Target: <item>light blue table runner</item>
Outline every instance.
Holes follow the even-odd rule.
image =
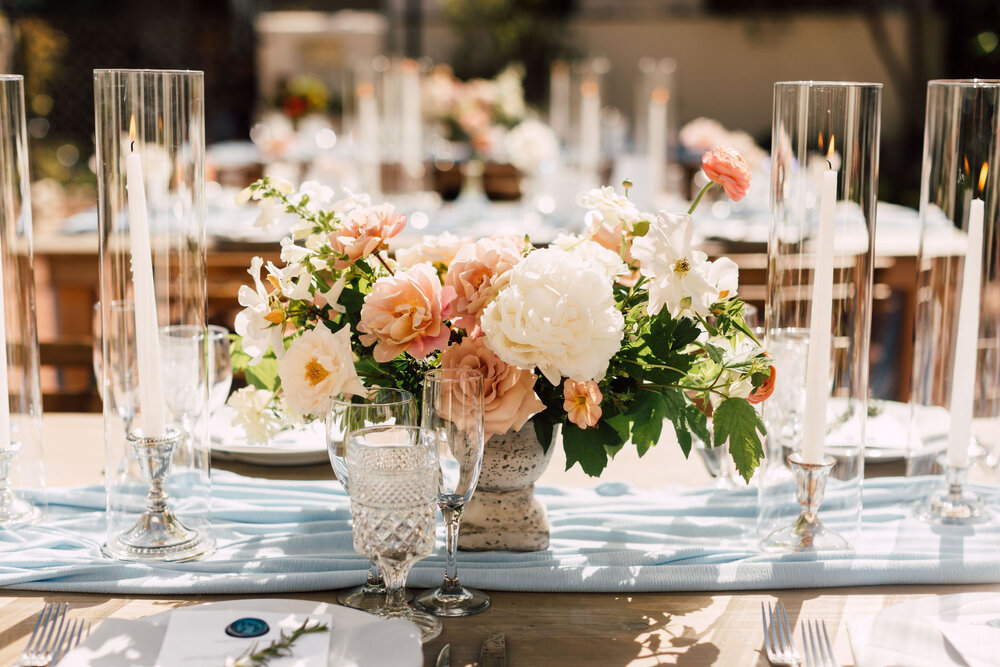
[[[920,478],[887,478],[867,481],[864,496],[864,526],[854,554],[780,555],[760,553],[753,537],[756,508],[756,491],[677,487],[644,491],[621,483],[606,483],[591,489],[538,488],[537,494],[546,506],[552,527],[551,548],[538,553],[460,552],[459,563],[462,583],[492,590],[563,592],[715,591],[892,584],[965,584],[1000,582],[1000,522],[972,528],[932,527],[910,517],[909,505],[927,492],[931,480]],[[99,556],[105,530],[103,487],[62,487],[48,490],[49,507],[43,523],[13,531],[0,530],[0,587],[27,590],[124,594],[254,594],[336,589],[361,583],[368,562],[353,552],[348,498],[336,482],[296,482],[256,479],[218,471],[213,473],[213,530],[218,548],[208,559],[193,563],[152,565],[112,561]],[[444,566],[443,546],[419,563],[410,574],[408,585],[427,588],[440,583]],[[979,488],[993,508],[1000,505],[1000,496],[995,489]]]

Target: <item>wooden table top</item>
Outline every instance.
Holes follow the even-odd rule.
[[[928,595],[980,591],[1000,592],[1000,584],[976,586],[897,586],[718,593],[628,593],[624,594],[492,592],[493,606],[478,616],[445,620],[442,635],[425,646],[425,663],[431,665],[443,644],[452,644],[452,666],[476,665],[481,643],[493,631],[505,631],[510,667],[538,665],[767,665],[762,650],[760,603],[782,599],[793,624],[801,617],[824,620],[834,634],[835,654],[840,664],[853,664],[845,622],[898,603]],[[228,599],[233,596],[121,596],[0,591],[0,665],[13,663],[25,645],[38,612],[46,601],[70,601],[75,616],[97,621],[110,617],[132,619],[199,602]],[[104,452],[101,416],[56,414],[45,417],[47,482],[51,485],[99,483]],[[622,479],[645,488],[673,483],[700,484],[708,479],[699,461],[684,461],[677,448],[666,440],[639,461],[631,451],[622,451],[601,479]],[[245,474],[296,479],[333,478],[328,465],[281,469],[225,463],[226,468]],[[586,487],[594,482],[577,470],[566,473],[561,451],[556,453],[541,483]],[[335,603],[336,591],[320,591],[303,594],[284,594],[260,597],[297,598]]]

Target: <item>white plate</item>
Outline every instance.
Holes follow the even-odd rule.
[[[323,424],[317,421],[301,430],[281,432],[266,444],[248,444],[241,428],[231,425],[233,412],[231,408],[225,407],[218,410],[213,416],[210,423],[212,456],[218,460],[243,462],[261,465],[282,466],[310,465],[329,462]]]
[[[283,612],[293,614],[331,614],[333,627],[330,634],[331,647],[329,661],[331,667],[391,666],[396,667],[420,667],[423,663],[420,632],[416,625],[400,619],[384,620],[367,613],[337,605],[311,601],[287,599],[251,599],[211,602],[184,609],[231,610],[243,615],[257,611]],[[60,661],[60,667],[128,667],[155,664],[172,610],[137,620],[107,619],[95,628],[88,638]]]

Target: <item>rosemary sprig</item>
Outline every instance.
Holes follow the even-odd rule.
[[[256,642],[251,646],[232,663],[230,667],[260,667],[268,665],[273,658],[292,656],[291,648],[295,641],[303,635],[329,631],[328,625],[317,622],[310,627],[310,619],[307,618],[304,623],[289,634],[282,630],[279,638],[274,640],[267,646],[259,650]]]

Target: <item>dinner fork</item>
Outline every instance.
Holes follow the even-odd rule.
[[[838,667],[833,655],[833,651],[825,623],[825,621],[817,621],[803,621],[801,630],[804,643],[804,651],[807,667]]]
[[[762,619],[764,630],[764,643],[769,662],[773,665],[798,667],[802,664],[794,644],[784,605],[779,601],[776,611],[773,605],[769,603],[766,608],[763,602],[761,603]]]
[[[64,634],[62,640],[59,645],[53,652],[53,657],[50,665],[56,665],[65,655],[68,652],[74,648],[89,634],[92,624],[81,619],[77,619],[69,623],[67,631]]]
[[[54,603],[50,602],[45,605],[36,622],[24,651],[16,663],[16,667],[43,667],[51,662],[53,651],[61,641],[61,636],[68,607],[68,603]]]

